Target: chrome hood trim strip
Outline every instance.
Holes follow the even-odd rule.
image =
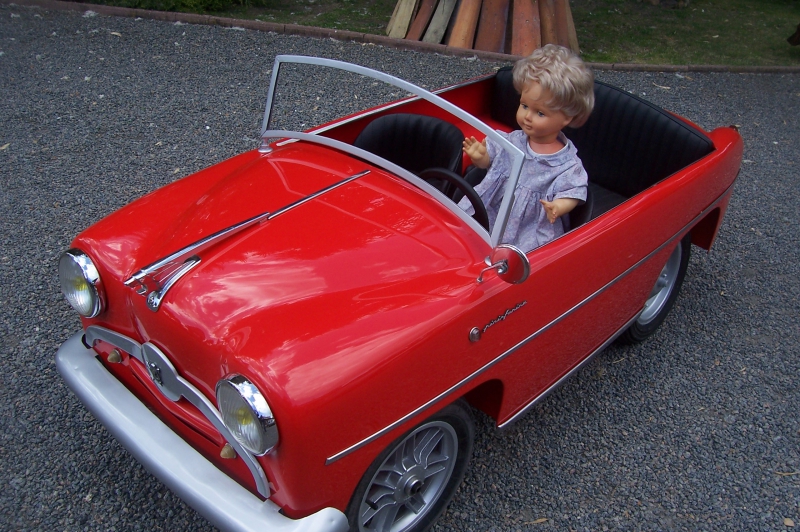
[[[201,260],[196,254],[215,244],[267,219],[270,213],[266,212],[214,233],[183,248],[139,270],[124,282],[126,286],[134,288],[136,293],[147,298],[148,307],[153,311],[157,311],[167,291],[182,277],[198,264]]]
[[[197,254],[212,246],[237,234],[257,224],[273,219],[279,215],[363,176],[368,174],[370,170],[365,170],[333,184],[273,212],[265,212],[221,230],[199,240],[139,270],[124,282],[126,286],[134,288],[137,294],[146,297],[148,308],[154,312],[158,310],[167,292],[181,278],[201,262],[201,258]]]
[[[370,173],[370,170],[365,170],[352,176],[322,189],[308,196],[279,209],[267,217],[267,220],[271,220],[280,215],[320,196],[326,193],[353,181]]]

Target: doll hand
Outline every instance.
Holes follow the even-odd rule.
[[[559,205],[555,202],[549,202],[545,200],[540,200],[540,202],[544,207],[548,220],[551,224],[556,222],[556,219],[563,213],[559,213]]]
[[[551,202],[544,200],[540,200],[540,202],[544,207],[548,219],[551,223],[555,223],[556,219],[572,211],[578,204],[579,200],[571,198],[559,198]]]
[[[463,142],[463,150],[470,158],[473,164],[478,167],[483,169],[488,168],[490,164],[490,160],[486,146],[486,140],[479,142],[473,137],[468,137]]]

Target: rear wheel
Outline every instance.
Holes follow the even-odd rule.
[[[623,343],[636,343],[642,341],[654,333],[664,320],[673,306],[681,287],[687,268],[691,251],[691,238],[688,233],[677,245],[664,266],[647,300],[641,313],[635,322],[619,337]]]
[[[351,532],[421,532],[427,529],[441,514],[449,503],[462,480],[471,454],[474,431],[471,415],[465,403],[458,402],[447,407],[393,442],[373,463],[367,471],[358,486],[349,505],[347,512]]]

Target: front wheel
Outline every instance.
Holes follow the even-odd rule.
[[[395,441],[379,455],[364,475],[351,500],[347,512],[351,532],[421,532],[427,529],[441,514],[449,503],[462,480],[471,454],[474,435],[474,427],[468,407],[462,402],[457,402],[445,408]]]
[[[629,344],[640,342],[654,333],[664,320],[674,304],[686,273],[691,251],[691,238],[688,233],[677,245],[664,266],[647,300],[641,313],[637,319],[620,337],[621,342]]]

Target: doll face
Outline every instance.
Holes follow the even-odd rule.
[[[551,93],[536,82],[526,84],[522,93],[516,117],[518,124],[528,137],[531,146],[549,144],[555,142],[559,132],[571,122],[572,118],[567,116],[561,111],[550,108],[547,103],[551,98]]]

